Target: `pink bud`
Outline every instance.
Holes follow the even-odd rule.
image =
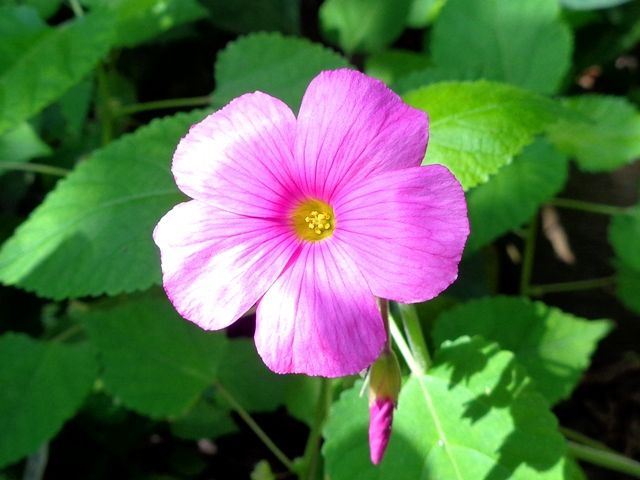
[[[391,430],[395,405],[392,399],[375,399],[370,404],[370,413],[369,436],[370,454],[371,462],[375,465],[379,464],[383,457],[391,434]]]

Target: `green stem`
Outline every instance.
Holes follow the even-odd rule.
[[[572,440],[578,443],[597,449],[616,453],[604,444],[589,437],[579,432],[569,428],[560,426],[559,430],[568,440]]]
[[[547,204],[563,208],[578,210],[586,212],[608,215],[615,215],[627,213],[630,209],[627,207],[620,207],[607,205],[579,200],[560,198],[554,198],[547,203]]]
[[[594,448],[590,446],[579,444],[568,440],[568,452],[576,459],[629,475],[640,478],[640,463],[634,460],[617,453]]]
[[[241,405],[230,392],[225,389],[219,382],[215,382],[215,387],[220,394],[229,404],[232,408],[242,419],[254,433],[280,462],[291,472],[295,472],[293,462],[281,451],[269,437],[254,420],[250,415]]]
[[[521,273],[520,284],[520,293],[525,296],[529,294],[529,288],[533,267],[538,226],[538,213],[537,211],[529,223],[527,236],[525,241],[524,254]]]
[[[391,335],[397,347],[413,375],[420,377],[424,376],[425,371],[414,357],[410,348],[393,318],[392,314],[389,324]]]
[[[299,478],[305,480],[315,480],[319,461],[319,450],[322,430],[332,399],[332,385],[330,379],[323,378],[321,381],[321,387],[316,407],[316,413],[312,429],[308,438],[303,457],[302,466]]]
[[[30,172],[63,177],[67,175],[70,171],[66,169],[45,164],[12,162],[4,162],[0,162],[0,170],[9,170]]]
[[[73,12],[76,17],[82,17],[84,16],[84,12],[82,7],[79,1],[77,0],[69,0],[69,3],[71,8]]]
[[[210,106],[212,101],[212,96],[201,96],[199,97],[177,98],[153,101],[122,106],[116,109],[113,115],[118,116],[125,116],[147,111],[179,108],[188,107]]]
[[[412,353],[416,361],[420,366],[422,370],[426,372],[430,367],[432,363],[428,348],[424,338],[419,319],[415,306],[407,304],[397,304],[398,309],[403,326],[404,332],[407,338]]]
[[[77,323],[77,324],[72,325],[55,336],[51,338],[51,341],[58,342],[63,342],[68,339],[81,332],[83,328],[81,324]]]
[[[528,287],[528,294],[531,296],[541,296],[550,293],[568,292],[586,290],[606,287],[612,285],[615,281],[615,277],[603,277],[605,278],[600,278],[578,281],[555,283],[539,285],[532,285]]]
[[[22,480],[41,480],[44,475],[48,461],[49,453],[49,443],[44,443],[38,450],[27,458],[25,469],[23,473]]]

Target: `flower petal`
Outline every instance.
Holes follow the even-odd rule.
[[[291,198],[291,192],[296,189],[291,180],[291,175],[287,173],[293,162],[292,157],[296,120],[290,109],[282,101],[260,92],[254,92],[237,98],[222,109],[210,115],[201,122],[194,125],[179,144],[173,158],[172,170],[179,188],[191,197],[233,212],[255,216],[267,216],[283,213],[282,204],[287,205]]]
[[[401,99],[381,82],[356,71],[347,69],[322,72],[312,80],[305,93],[299,113],[295,143],[295,155],[302,183],[308,193],[330,203],[335,195],[346,183],[382,171],[418,166],[423,159],[428,139],[428,119],[426,114],[405,104]]]
[[[283,270],[298,248],[298,242],[290,230],[276,223],[259,218],[243,217],[197,201],[190,201],[176,206],[162,218],[154,231],[154,240],[160,249],[161,255],[164,287],[176,310],[185,318],[208,330],[224,328],[239,318],[264,294]]]
[[[381,398],[383,399],[375,399],[370,403],[369,410],[370,414],[369,435],[370,457],[372,464],[377,465],[381,462],[387,447],[391,435],[393,418],[395,405],[392,399]]]
[[[450,285],[457,277],[458,266],[469,231],[466,205],[462,188],[456,179],[444,166],[431,165],[390,172],[365,180],[348,192],[334,204],[336,227],[333,237],[355,261],[365,277],[374,295],[406,303],[419,302],[433,298]]]
[[[334,377],[358,373],[376,359],[384,345],[386,336],[382,319],[374,298],[355,264],[338,248],[328,240],[303,245],[299,255],[278,279],[258,304],[255,339],[258,352],[269,368],[278,373],[298,373]]]

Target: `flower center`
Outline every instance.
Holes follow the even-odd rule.
[[[333,209],[327,203],[314,199],[310,199],[301,203],[293,212],[292,217],[294,229],[298,237],[307,241],[317,241],[322,240],[331,236],[335,228],[335,219]]]

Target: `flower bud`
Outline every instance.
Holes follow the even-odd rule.
[[[370,416],[369,434],[370,456],[372,462],[375,466],[381,461],[390,438],[394,409],[396,405],[401,386],[401,375],[399,365],[394,353],[390,350],[382,353],[371,368],[369,394]]]

